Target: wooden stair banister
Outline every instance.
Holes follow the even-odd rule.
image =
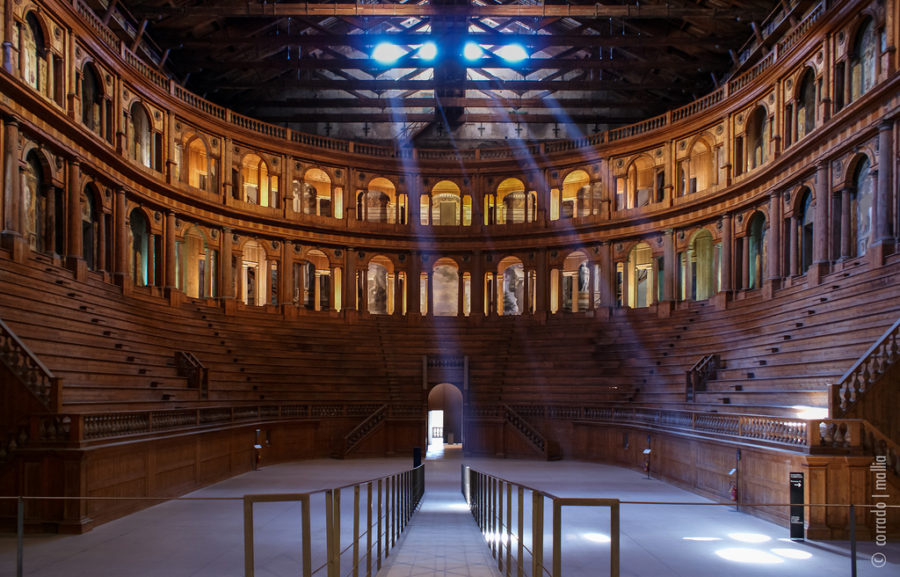
[[[865,396],[869,389],[888,368],[900,358],[900,318],[844,373],[838,382],[831,385],[829,399],[830,404],[829,411],[832,417],[844,416]]]
[[[337,456],[342,458],[348,454],[354,449],[366,438],[381,426],[388,416],[389,404],[385,404],[379,407],[355,427],[346,435],[345,435]]]
[[[209,384],[208,370],[193,353],[186,351],[176,351],[175,358],[178,375],[187,378],[188,382],[188,387],[198,389],[200,393],[201,398],[208,398],[208,382]]]
[[[686,402],[693,402],[695,392],[704,391],[709,380],[716,378],[717,372],[721,365],[719,354],[707,354],[699,360],[686,372],[685,399]]]
[[[57,413],[61,411],[61,379],[56,377],[0,318],[0,360],[29,392],[37,398],[48,412]]]
[[[509,424],[535,449],[547,460],[559,459],[558,448],[554,443],[550,441],[543,435],[532,425],[508,405],[502,405],[504,421]]]

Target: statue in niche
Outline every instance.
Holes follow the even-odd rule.
[[[377,314],[387,314],[387,300],[386,279],[384,274],[375,274],[373,280],[369,296],[369,312]]]
[[[516,315],[520,314],[518,299],[517,295],[518,277],[515,266],[508,266],[503,274],[503,315]]]
[[[588,292],[589,288],[589,272],[586,263],[580,263],[578,271],[579,292],[583,293]]]

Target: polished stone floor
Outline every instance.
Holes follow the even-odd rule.
[[[237,577],[244,575],[242,496],[249,493],[305,492],[402,471],[409,466],[411,458],[336,461],[318,460],[270,466],[251,472],[101,526],[81,536],[26,536],[23,575],[30,577]],[[591,463],[480,459],[464,459],[457,445],[429,453],[426,463],[426,495],[421,507],[383,561],[380,577],[497,576],[497,562],[466,507],[460,491],[460,468],[462,464],[562,496],[614,497],[626,501],[704,502],[702,498],[631,470]],[[698,575],[815,577],[852,574],[848,542],[790,542],[787,529],[721,506],[623,504],[621,511],[621,575],[633,577],[694,577]],[[255,575],[259,577],[300,576],[300,507],[292,502],[255,505]],[[592,577],[609,574],[609,515],[603,511],[565,510],[562,520],[563,577]],[[859,542],[857,558],[858,576],[891,577],[900,574],[900,542],[878,548],[871,542]],[[312,569],[320,568],[325,561],[324,496],[312,499]],[[0,577],[16,575],[16,538],[4,534],[0,538]],[[352,534],[352,488],[342,492],[341,533],[345,547]],[[352,574],[349,548],[342,556],[341,577]],[[550,557],[549,523],[544,548],[547,563]],[[524,542],[530,544],[530,527],[526,527]],[[358,575],[366,575],[364,562]],[[323,567],[315,575],[327,575]]]

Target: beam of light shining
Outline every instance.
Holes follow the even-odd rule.
[[[809,420],[820,419],[824,419],[828,417],[828,408],[815,407],[802,405],[795,405],[791,407],[796,411],[796,417],[800,419]]]
[[[388,42],[381,42],[374,47],[372,54],[372,58],[378,62],[384,64],[391,64],[397,61],[401,57],[405,55],[406,51],[401,47],[395,44]]]
[[[771,552],[779,556],[789,559],[803,560],[812,558],[814,556],[809,552],[796,549],[786,548],[772,548]]]
[[[771,537],[763,534],[753,533],[731,533],[727,536],[734,540],[746,543],[762,543],[770,541]]]

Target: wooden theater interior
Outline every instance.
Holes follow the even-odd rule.
[[[871,504],[873,459],[887,463],[892,496],[900,495],[900,341],[900,122],[900,3],[896,0],[726,0],[544,3],[521,0],[343,3],[122,0],[3,0],[0,86],[2,181],[0,264],[0,494],[71,498],[28,501],[25,522],[32,531],[82,532],[134,511],[139,504],[93,497],[174,497],[252,469],[259,444],[264,462],[409,454],[429,441],[428,411],[444,410],[443,437],[461,441],[466,454],[514,458],[591,460],[640,470],[714,500],[786,503],[789,472],[804,472],[808,503]],[[847,508],[811,509],[806,530],[809,538],[847,538]],[[750,506],[744,511],[787,525],[786,510]],[[1,501],[2,526],[14,524],[15,503]],[[873,531],[873,518],[857,510],[859,534]],[[395,51],[385,61],[371,56],[382,42]]]

